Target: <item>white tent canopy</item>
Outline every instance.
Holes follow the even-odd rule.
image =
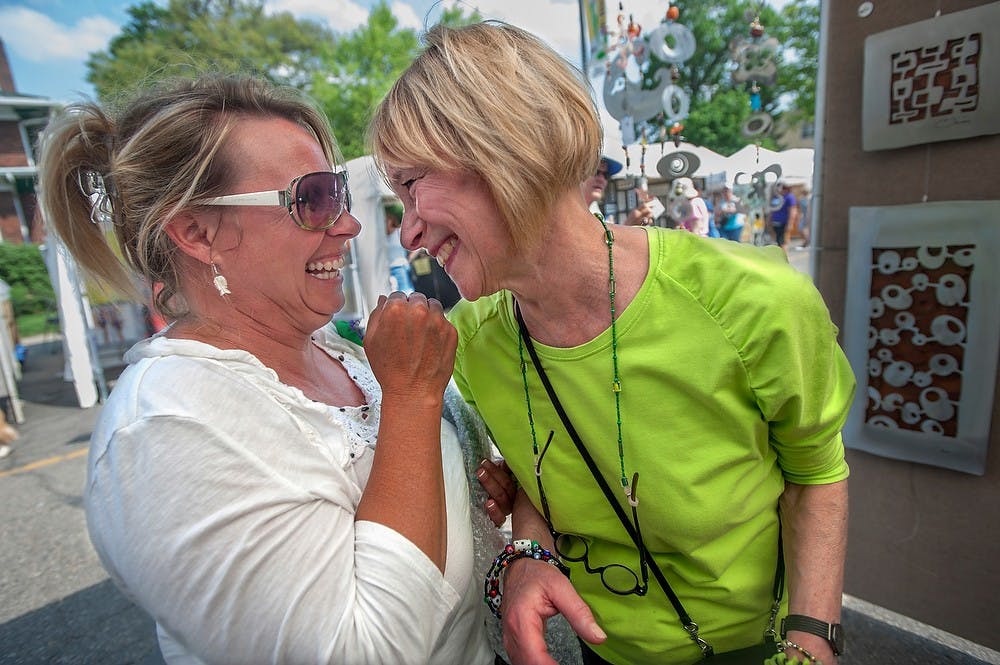
[[[813,180],[814,164],[814,148],[794,148],[777,153],[778,162],[782,167],[782,180],[792,185],[803,185],[810,186]]]

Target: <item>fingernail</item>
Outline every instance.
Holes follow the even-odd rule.
[[[481,467],[486,465],[486,464],[491,461],[485,458],[484,458],[479,462],[479,466]]]
[[[487,475],[485,469],[479,468],[475,473],[476,477],[480,479],[484,478]]]
[[[490,509],[495,508],[496,504],[495,500],[491,499],[489,499],[485,504],[486,509]]]
[[[607,638],[607,636],[601,628],[596,624],[594,624],[594,637],[597,639],[603,640]]]

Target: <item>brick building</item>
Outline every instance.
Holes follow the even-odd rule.
[[[0,242],[22,243],[27,242],[40,242],[45,235],[37,210],[37,203],[35,194],[37,138],[47,123],[52,110],[59,106],[58,102],[43,97],[21,94],[17,92],[2,40],[0,43]]]

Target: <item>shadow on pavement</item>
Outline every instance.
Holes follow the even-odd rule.
[[[46,663],[55,664],[162,665],[155,634],[155,625],[151,618],[131,603],[108,580],[16,618],[0,625],[0,664],[11,665]]]

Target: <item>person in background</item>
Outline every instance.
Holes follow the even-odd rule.
[[[580,183],[580,190],[591,212],[601,213],[600,202],[603,198],[610,177],[619,172],[623,168],[622,164],[605,156],[601,156],[597,169],[594,174],[587,177]],[[638,206],[628,212],[624,221],[624,225],[650,225],[654,221],[653,212],[648,199],[644,200],[640,198]]]
[[[409,252],[401,246],[400,235],[400,228],[403,209],[400,204],[396,203],[385,207],[385,216],[387,249],[390,271],[390,285],[393,290],[397,290],[407,294],[414,293],[414,288],[410,274]]]
[[[8,421],[8,415],[13,416],[13,410],[10,403],[12,398],[8,393],[4,382],[0,380],[0,415],[0,459],[8,457],[13,451],[11,444],[19,438],[19,432]]]
[[[802,237],[801,247],[808,247],[810,243],[811,229],[811,213],[809,205],[811,196],[809,187],[807,186],[802,189],[802,194],[798,199],[798,207],[799,205],[798,218],[799,222],[798,227],[800,233]]]
[[[709,228],[707,236],[711,238],[719,238],[721,235],[715,221],[715,216],[714,205],[711,198],[702,196],[702,192],[699,191],[699,197],[701,197],[705,205],[706,210],[708,214],[708,222]]]
[[[745,214],[740,212],[739,199],[734,196],[730,187],[725,185],[716,208],[716,219],[721,237],[734,241],[739,242],[745,225]]]
[[[454,378],[463,395],[483,418],[520,486],[490,461],[481,466],[482,483],[491,491],[490,514],[499,522],[512,507],[513,538],[485,582],[485,601],[501,614],[510,662],[554,665],[542,639],[548,617],[562,613],[583,640],[584,663],[688,665],[713,652],[752,651],[761,663],[781,658],[762,636],[777,614],[805,615],[824,625],[839,623],[845,550],[848,472],[840,432],[852,400],[854,380],[824,302],[808,277],[791,268],[782,252],[653,227],[610,225],[587,209],[579,184],[599,169],[602,138],[598,112],[580,74],[538,38],[512,25],[493,21],[457,28],[435,27],[425,38],[426,48],[402,74],[376,109],[370,129],[372,154],[404,207],[402,241],[408,249],[424,247],[443,264],[464,297],[448,315],[459,335]],[[830,665],[843,645],[830,643],[798,619],[783,631],[785,655],[803,660],[806,651]],[[591,463],[586,463],[540,376],[544,371]],[[667,599],[668,587],[681,602],[687,621]],[[782,562],[787,566],[787,590],[778,574]],[[607,496],[596,478],[606,478]]]
[[[680,217],[677,228],[681,228],[700,236],[708,237],[710,233],[710,226],[709,221],[711,216],[704,200],[689,177],[682,177],[673,181],[673,193],[680,201],[678,208],[680,212]]]
[[[105,302],[96,306],[95,311],[95,320],[102,333],[103,343],[108,344],[113,341],[124,342],[124,338],[122,332],[123,323],[119,312],[116,306],[110,302]]]
[[[775,235],[776,244],[787,252],[787,241],[786,234],[790,224],[794,225],[798,214],[797,200],[788,184],[784,182],[778,182],[775,186],[775,191],[780,202],[777,206],[774,206],[770,216],[770,222]]]
[[[155,619],[161,650],[166,663],[492,663],[474,560],[469,488],[456,430],[441,417],[457,339],[438,302],[397,292],[380,298],[370,315],[364,349],[338,337],[330,318],[345,302],[342,273],[350,241],[362,227],[352,215],[346,170],[325,116],[293,91],[250,78],[208,76],[152,88],[112,114],[94,103],[69,106],[46,130],[40,167],[47,221],[84,269],[105,284],[130,293],[136,273],[156,288],[156,305],[172,324],[126,353],[127,366],[102,409],[91,439],[84,502],[91,541],[114,582]],[[104,229],[112,228],[127,264],[109,247]]]

